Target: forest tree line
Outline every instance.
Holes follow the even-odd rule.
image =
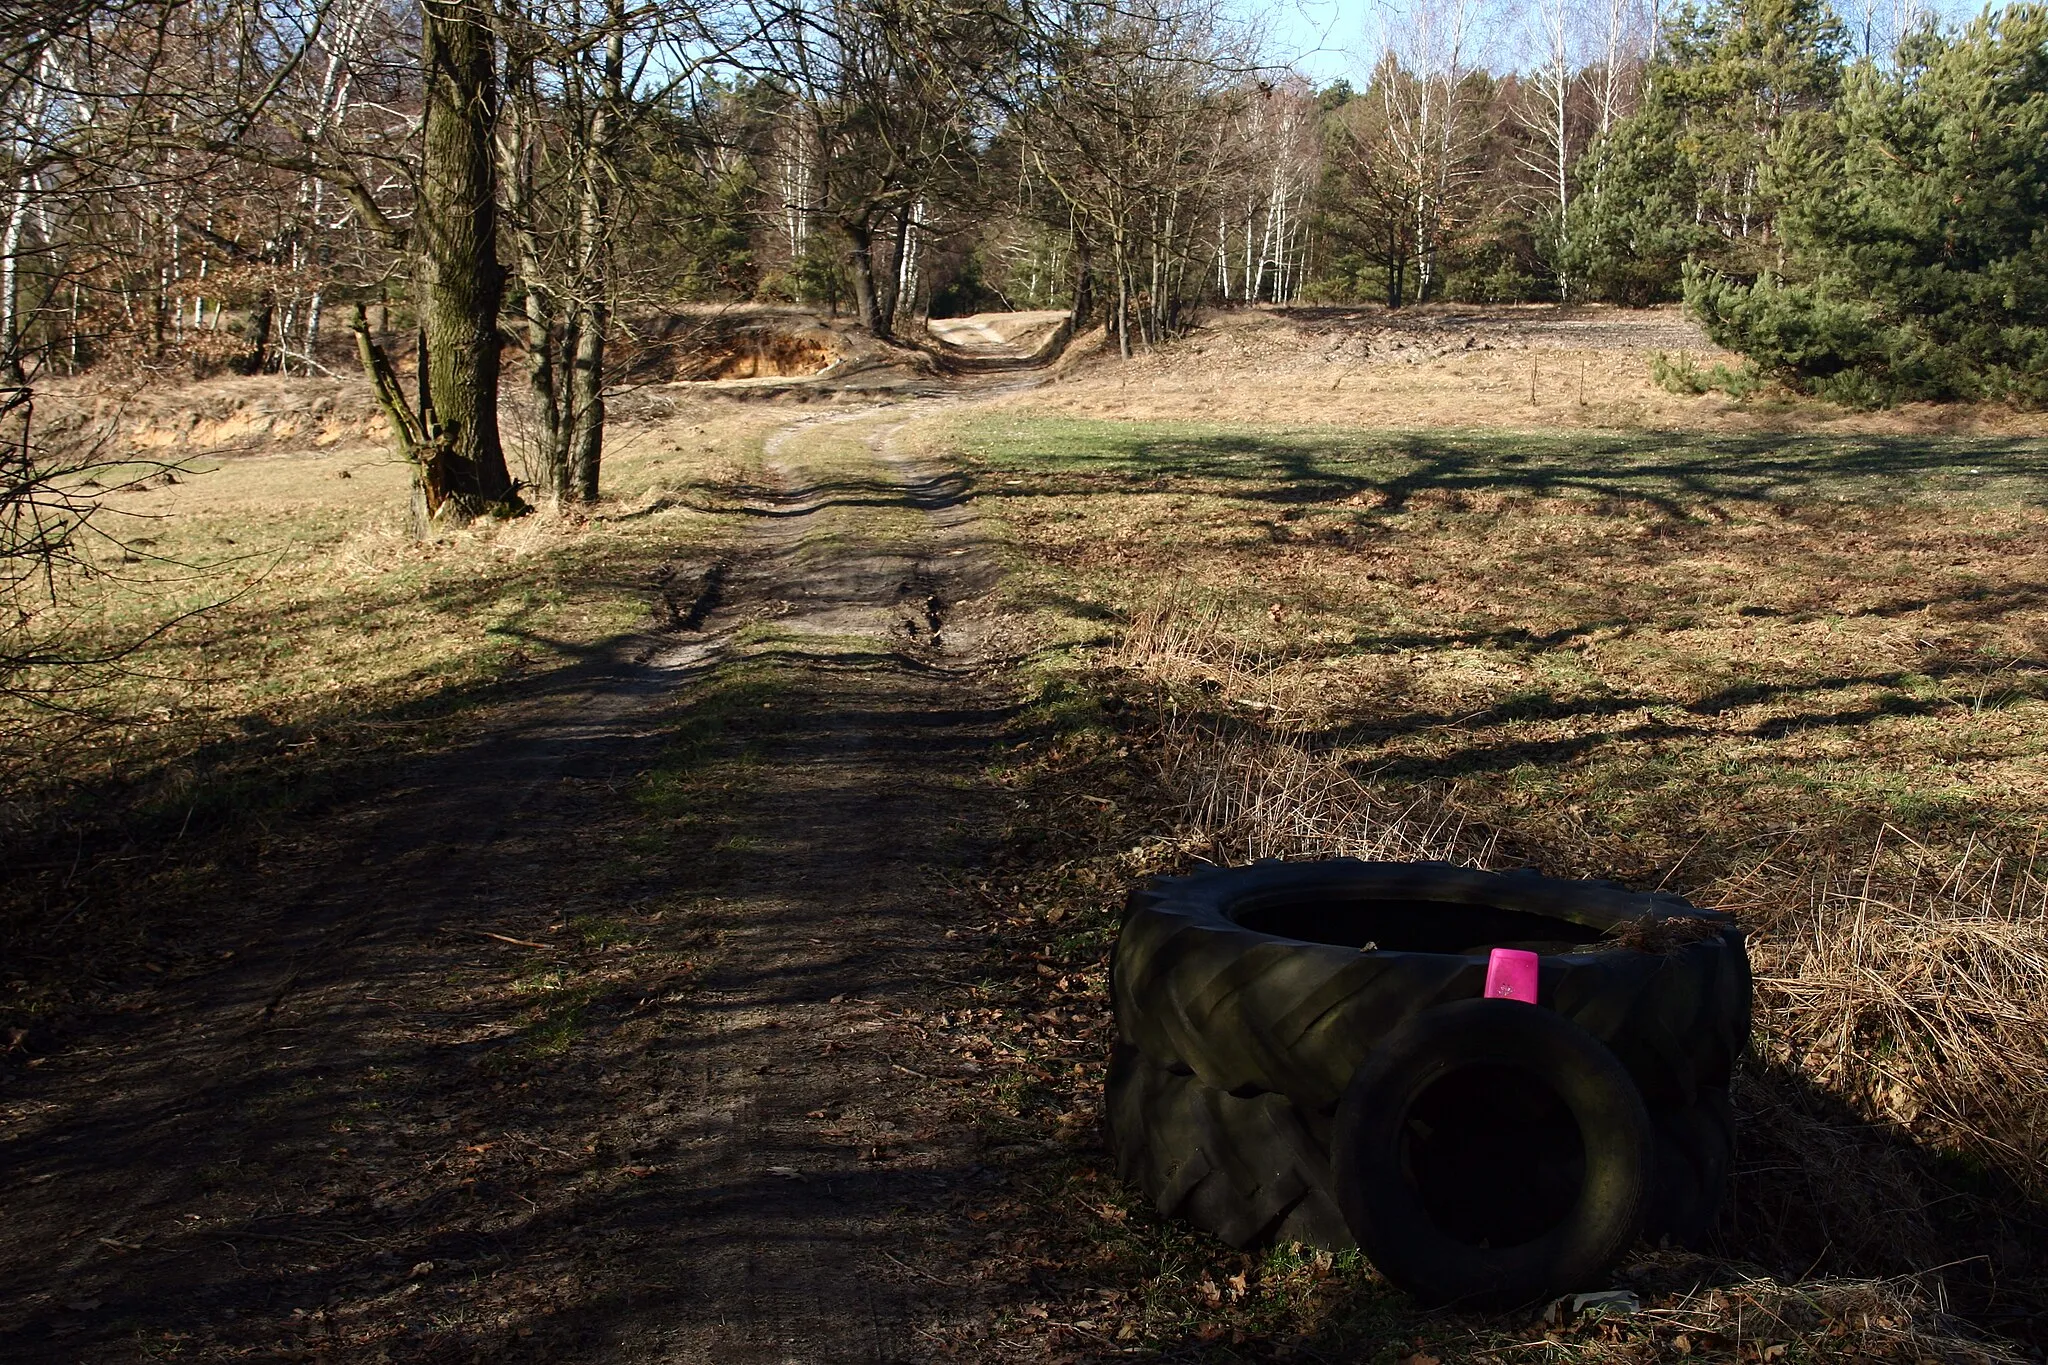
[[[500,368],[509,341],[539,492],[569,503],[596,497],[613,345],[624,327],[702,301],[787,301],[846,313],[880,338],[913,338],[923,317],[1003,307],[1067,308],[1127,354],[1181,332],[1200,307],[1254,303],[1687,302],[1759,371],[1849,402],[1961,396],[2048,403],[2048,9],[2023,4],[1946,31],[1897,9],[1844,15],[1815,0],[1710,0],[1653,13],[1639,0],[1538,0],[1512,61],[1490,11],[1473,0],[1415,0],[1385,15],[1366,77],[1320,86],[1274,64],[1258,33],[1213,0],[719,0],[702,5],[583,0],[59,0],[42,14],[0,20],[0,366],[23,460],[34,377],[106,368],[371,375],[399,446],[419,464],[422,516],[469,515],[518,503],[499,431]]]

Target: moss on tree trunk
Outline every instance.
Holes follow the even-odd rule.
[[[497,408],[501,339],[497,320],[505,276],[496,254],[496,189],[493,145],[498,105],[492,38],[486,10],[475,0],[429,0],[421,7],[425,101],[422,172],[416,210],[417,289],[425,346],[421,419],[429,445],[416,454],[427,515],[467,517],[515,509],[518,504],[500,441]]]

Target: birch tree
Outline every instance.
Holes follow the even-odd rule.
[[[1554,246],[1551,252],[1560,298],[1570,300],[1572,283],[1563,262],[1569,257],[1568,229],[1574,156],[1580,140],[1574,125],[1573,97],[1580,83],[1574,49],[1574,18],[1567,0],[1534,0],[1540,44],[1539,62],[1523,83],[1515,114],[1529,139],[1518,148],[1518,159],[1536,179],[1546,203],[1538,213]]]
[[[1403,11],[1383,6],[1379,15],[1381,62],[1373,84],[1383,104],[1386,143],[1404,178],[1412,218],[1417,302],[1430,302],[1441,287],[1440,255],[1462,222],[1475,181],[1483,169],[1477,153],[1494,126],[1486,104],[1472,96],[1473,77],[1479,74],[1477,0],[1412,0]]]

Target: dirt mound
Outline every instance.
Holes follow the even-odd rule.
[[[378,445],[386,438],[384,420],[368,382],[353,378],[264,376],[224,377],[158,387],[99,385],[90,376],[38,386],[36,403],[38,441],[53,453],[80,452],[97,445],[108,456],[168,457],[298,449],[322,452]]]
[[[749,332],[722,345],[707,349],[692,360],[681,378],[721,380],[812,375],[822,372],[838,358],[827,347],[814,339],[773,332]]]
[[[843,359],[851,348],[841,331],[806,313],[752,308],[743,310],[686,311],[630,324],[619,350],[624,375],[639,382],[692,382],[818,375]]]
[[[880,341],[861,330],[852,318],[828,318],[795,306],[743,305],[688,309],[632,323],[618,347],[621,378],[636,384],[705,384],[708,391],[750,398],[893,390],[937,374],[933,357],[913,347]]]

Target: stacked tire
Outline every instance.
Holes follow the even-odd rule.
[[[1160,1210],[1244,1247],[1293,1242],[1330,1249],[1360,1247],[1388,1279],[1429,1303],[1509,1307],[1590,1286],[1638,1239],[1698,1246],[1714,1222],[1734,1150],[1729,1081],[1749,1038],[1750,977],[1742,933],[1732,920],[1671,895],[1635,893],[1617,885],[1449,866],[1336,860],[1208,870],[1149,882],[1132,895],[1110,968],[1117,1032],[1105,1112],[1118,1167]],[[1535,1005],[1482,998],[1490,953],[1497,946],[1540,953]]]

